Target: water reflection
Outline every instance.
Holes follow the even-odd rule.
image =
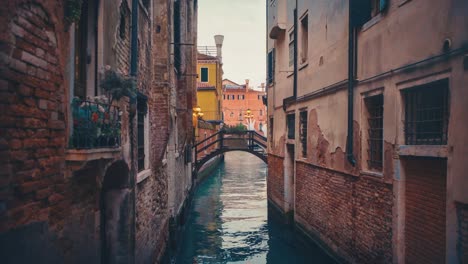
[[[181,250],[176,258],[176,263],[333,263],[328,257],[315,246],[300,243],[289,226],[282,225],[272,217],[268,218],[267,209],[266,182],[267,169],[265,164],[259,159],[247,153],[239,152],[226,153],[225,161],[216,171],[199,186],[194,198],[194,204],[184,234]]]

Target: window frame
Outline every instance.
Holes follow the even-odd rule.
[[[200,70],[200,82],[203,83],[208,83],[209,81],[209,68],[207,67],[201,67]],[[206,81],[203,81],[203,71],[206,70]]]
[[[294,58],[295,54],[294,49],[294,43],[295,39],[294,38],[294,34],[295,28],[291,28],[293,29],[289,32],[289,38],[288,53],[289,55],[288,60],[288,67],[290,67],[290,68],[294,66]]]
[[[301,65],[306,64],[308,61],[308,44],[309,36],[308,32],[309,26],[308,14],[307,12],[301,17],[300,22],[300,27],[301,41],[300,62]]]
[[[137,172],[139,173],[144,171],[149,168],[149,123],[148,114],[147,97],[139,92],[137,98],[137,159]],[[143,136],[142,140],[140,136]]]
[[[363,98],[363,102],[365,113],[365,120],[362,121],[365,122],[366,131],[365,137],[367,144],[365,149],[366,153],[364,155],[367,164],[366,166],[368,170],[379,172],[382,172],[383,168],[384,158],[384,142],[383,138],[384,128],[384,94],[382,93],[375,94],[369,95]]]
[[[307,150],[308,122],[308,110],[306,109],[302,109],[299,113],[299,136],[301,147],[301,153],[303,158],[307,158]]]
[[[443,79],[416,86],[401,90],[404,109],[404,145],[414,145],[412,146],[428,145],[443,146],[448,144],[448,134],[450,114],[450,83],[448,78]],[[440,131],[437,141],[435,138],[427,138],[417,137],[423,134],[436,134],[435,132],[431,133],[427,133],[428,123],[440,122],[442,124],[438,127],[435,126],[431,128],[438,128]],[[438,107],[441,108],[440,119],[425,120],[421,120],[422,116],[428,116],[428,112],[422,112],[425,110],[433,110]],[[429,105],[433,103],[440,99],[440,105]],[[432,112],[431,115],[434,119],[434,114],[439,112]],[[434,101],[429,102],[428,98]],[[413,101],[413,105],[412,103],[408,101]]]

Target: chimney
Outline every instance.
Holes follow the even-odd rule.
[[[215,35],[214,37],[216,45],[217,53],[217,57],[220,61],[221,64],[222,62],[222,48],[224,37],[223,35]]]
[[[245,87],[247,93],[249,89],[249,79],[245,79]]]

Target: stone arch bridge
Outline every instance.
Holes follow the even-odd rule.
[[[242,131],[230,132],[221,130],[216,133],[195,144],[194,149],[196,159],[194,169],[197,173],[205,163],[211,159],[221,154],[232,151],[242,151],[250,153],[258,157],[267,163],[267,152],[266,150],[267,138],[252,130],[246,131]]]

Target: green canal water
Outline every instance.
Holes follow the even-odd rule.
[[[200,185],[195,194],[181,242],[178,254],[173,259],[177,264],[206,263],[266,263],[270,264],[295,263],[335,263],[322,250],[315,245],[300,238],[291,226],[282,224],[278,217],[268,216],[266,180],[267,174],[267,166],[259,159],[251,154],[240,152],[230,152],[225,155],[225,161],[204,181]]]

